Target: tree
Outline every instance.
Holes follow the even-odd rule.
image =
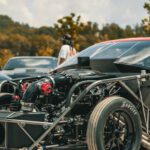
[[[142,21],[144,29],[149,36],[150,34],[150,0],[147,0],[149,1],[144,4],[144,7],[147,11],[148,17],[144,18]]]
[[[148,35],[146,33],[144,27],[141,23],[140,25],[136,24],[133,30],[133,31],[135,35],[135,37],[146,36]]]
[[[124,33],[124,37],[129,37],[127,38],[131,37],[134,37],[135,36],[134,31],[131,27],[132,26],[128,25],[125,27]]]
[[[31,48],[30,55],[44,55],[42,56],[47,55],[56,55],[57,51],[59,50],[60,44],[59,42],[49,35],[45,35],[44,34],[40,35],[36,35],[32,36],[32,38],[30,40],[32,44]],[[50,52],[47,51],[51,50],[50,51]]]
[[[11,18],[5,15],[0,15],[0,31],[2,31],[4,29],[8,28],[13,25],[14,22],[13,21]]]
[[[49,47],[45,48],[42,48],[38,50],[37,55],[40,56],[52,56],[54,52],[54,50]]]
[[[102,35],[105,37],[107,37],[110,41],[110,39],[114,39],[123,38],[124,36],[124,31],[119,25],[115,23],[110,23],[112,24],[105,24],[101,30],[100,33]]]
[[[0,67],[3,67],[8,60],[9,59],[14,56],[12,52],[8,49],[1,49],[0,52]]]
[[[9,49],[11,46],[11,51],[16,55],[28,55],[30,50],[31,44],[30,42],[26,37],[19,34],[11,34],[9,37],[9,41],[8,39],[9,43]]]
[[[76,39],[78,34],[80,30],[80,20],[81,16],[76,16],[74,15],[76,14],[72,13],[68,16],[66,16],[58,20],[56,24],[54,24],[54,27],[56,31],[57,31],[60,36],[62,36],[67,33],[71,35],[74,39]]]
[[[58,20],[56,24],[54,25],[54,29],[57,31],[58,35],[62,37],[63,35],[67,33],[71,35],[73,37],[74,41],[74,47],[79,51],[87,47],[88,46],[100,41],[99,32],[98,24],[96,23],[92,23],[91,21],[85,22],[81,22],[81,16],[77,16],[73,13],[72,13],[68,16],[66,16]]]

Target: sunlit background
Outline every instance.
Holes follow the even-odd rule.
[[[107,40],[125,38],[134,37],[149,36],[150,32],[149,16],[150,16],[150,0],[128,0],[124,1],[118,0],[0,0],[0,66],[4,65],[8,59],[14,56],[58,56],[58,53],[62,44],[61,39],[63,35],[67,33],[71,34],[74,39],[74,47],[78,50],[76,51],[81,51],[89,46],[99,42]]]

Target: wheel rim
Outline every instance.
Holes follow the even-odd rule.
[[[119,110],[120,111],[116,111],[110,114],[106,120],[105,126],[104,129],[104,141],[105,149],[108,150],[126,150],[131,149],[134,142],[134,127],[132,122],[133,122],[131,118],[130,117],[127,112]]]

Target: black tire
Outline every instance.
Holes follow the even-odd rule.
[[[3,124],[0,124],[0,145],[2,145],[5,140],[5,129]]]
[[[13,99],[12,96],[14,95],[10,93],[0,93],[0,107],[2,105],[6,105],[10,104]]]
[[[87,141],[88,149],[91,150],[139,150],[141,145],[142,126],[139,114],[135,107],[131,102],[124,98],[117,96],[112,96],[114,97],[109,97],[99,103],[94,109],[91,115],[88,123],[87,132]]]

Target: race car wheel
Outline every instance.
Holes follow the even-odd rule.
[[[139,114],[137,110],[133,104],[128,100],[124,98],[116,96],[112,96],[114,97],[109,97],[100,102],[94,109],[91,115],[88,123],[87,132],[87,141],[88,149],[91,150],[139,150],[141,145],[141,137],[142,133],[141,122]]]
[[[7,105],[11,103],[13,94],[9,93],[0,93],[0,106],[3,105]]]
[[[5,139],[5,130],[4,125],[0,123],[0,145],[2,145]]]

